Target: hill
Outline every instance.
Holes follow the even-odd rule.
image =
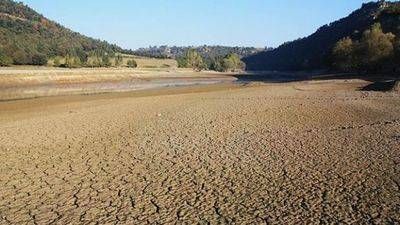
[[[262,52],[242,59],[246,64],[248,70],[304,70],[327,69],[331,68],[332,62],[332,50],[338,41],[346,37],[350,37],[354,40],[358,40],[362,38],[363,32],[371,27],[375,23],[380,23],[384,32],[390,32],[398,36],[399,32],[400,23],[398,11],[399,6],[399,2],[390,2],[381,1],[363,4],[361,8],[353,12],[349,16],[327,25],[320,28],[310,36],[286,43],[271,51]]]
[[[196,50],[202,57],[206,58],[210,58],[223,57],[229,54],[233,53],[238,55],[241,57],[246,57],[260,52],[265,49],[261,49],[252,47],[236,47],[222,46],[218,45],[214,46],[202,45],[204,46],[196,46],[198,47],[190,46],[181,47],[175,46],[157,46],[146,48],[142,48],[138,49],[133,52],[136,55],[144,56],[148,57],[165,58],[173,58],[175,59],[184,56],[186,52],[190,49]]]
[[[48,19],[22,3],[18,3],[11,0],[0,0],[0,60],[4,63],[20,65],[33,64],[33,65],[42,64],[49,58],[57,56],[77,55],[81,58],[87,58],[88,54],[95,51],[108,53],[123,52],[123,49],[115,45],[99,40],[87,37],[64,27]]]

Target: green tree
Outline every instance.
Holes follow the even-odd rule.
[[[104,53],[102,56],[102,66],[106,67],[110,67],[112,64],[110,60],[110,58],[108,54],[109,53]]]
[[[82,62],[80,58],[81,57],[73,57],[73,64],[75,68],[83,67],[82,66]]]
[[[187,62],[185,57],[179,57],[175,60],[177,60],[178,68],[187,68],[188,66],[187,67]]]
[[[78,56],[70,55],[68,54],[65,59],[65,64],[63,66],[67,68],[78,68],[82,66],[82,63],[79,57]]]
[[[224,72],[225,70],[225,68],[223,66],[223,58],[221,57],[216,57],[211,59],[211,63],[209,69],[212,70],[220,72]]]
[[[32,65],[38,65],[40,66],[47,65],[48,60],[46,55],[42,54],[36,54],[32,56]]]
[[[191,68],[196,71],[200,71],[204,69],[205,67],[203,60],[203,57],[194,49],[189,49],[186,53],[184,59],[186,62],[186,66],[187,68]]]
[[[87,64],[90,67],[101,67],[102,65],[102,56],[100,52],[98,51],[94,51],[89,53],[89,58]]]
[[[55,67],[60,67],[61,66],[61,62],[60,57],[58,57],[58,56],[54,58],[53,65]]]
[[[117,67],[121,66],[123,62],[123,58],[122,55],[118,54],[117,56],[116,54],[115,61],[115,66]]]
[[[391,33],[383,33],[380,23],[376,23],[369,29],[364,32],[360,44],[360,51],[362,60],[362,64],[372,70],[377,70],[380,66],[383,61],[389,57],[393,56],[394,52],[394,44],[395,36]]]
[[[5,66],[10,66],[12,63],[13,62],[12,59],[5,54],[1,51],[0,52],[0,67]]]
[[[355,54],[354,56],[355,50],[355,45],[352,40],[351,38],[347,37],[337,42],[333,50],[333,63],[334,67],[340,70],[348,72],[353,70],[356,69]]]
[[[391,33],[383,33],[380,23],[376,23],[369,29],[364,32],[360,41],[354,41],[349,38],[342,39],[337,43],[333,49],[333,65],[338,69],[348,72],[352,71],[367,72],[382,72],[386,70],[393,70],[393,66],[396,55],[395,35]]]
[[[131,59],[127,61],[127,66],[130,68],[136,68],[137,66],[137,62],[133,59]]]
[[[226,56],[225,57],[222,62],[222,67],[224,71],[229,71],[233,72],[246,69],[245,68],[245,64],[243,63],[238,55],[234,53],[231,53]]]
[[[31,63],[31,58],[30,60],[27,54],[27,53],[21,50],[17,49],[16,51],[12,52],[12,54],[11,56],[13,60],[13,64],[18,65],[27,65]]]
[[[394,72],[400,72],[400,38],[399,36],[395,42],[394,47],[394,54],[393,61],[394,69],[393,67]]]

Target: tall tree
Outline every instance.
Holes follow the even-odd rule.
[[[337,42],[333,50],[333,59],[334,57],[333,65],[338,69],[348,72],[354,71],[365,72],[383,72],[392,71],[396,56],[395,45],[395,36],[391,33],[383,33],[380,23],[376,23],[364,32],[360,40],[361,41],[354,41],[348,37]]]
[[[394,52],[394,44],[395,36],[391,33],[383,33],[380,23],[376,23],[369,29],[364,32],[360,44],[361,54],[362,54],[361,58],[362,64],[367,67],[374,70],[378,70],[382,64],[383,60],[387,59],[392,56],[393,56]]]
[[[199,71],[203,70],[205,67],[204,63],[203,58],[195,49],[190,49],[186,52],[185,57],[186,67],[191,68],[194,70]]]
[[[333,50],[333,64],[337,69],[348,72],[353,70],[357,68],[354,56],[354,51],[355,47],[353,42],[351,38],[347,37],[338,42],[335,46]]]
[[[122,65],[123,63],[123,58],[121,54],[117,54],[115,57],[115,66],[118,67]]]
[[[239,70],[243,70],[245,69],[245,65],[244,62],[242,62],[240,58],[237,54],[233,53],[229,53],[223,60],[223,61],[222,65],[225,71],[229,71],[234,72]]]
[[[0,67],[3,66],[9,66],[13,63],[12,59],[5,54],[0,50]]]

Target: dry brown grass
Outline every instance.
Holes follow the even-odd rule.
[[[138,68],[177,68],[177,61],[173,59],[163,59],[151,58],[134,56],[128,57],[125,56],[124,59],[124,64],[126,64],[128,60],[132,58],[137,62],[138,66]]]

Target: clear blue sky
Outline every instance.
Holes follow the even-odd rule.
[[[309,35],[322,25],[344,17],[367,1],[363,0],[111,0],[22,0],[28,5],[47,17],[73,30],[89,36],[115,43],[126,48],[148,47],[150,45],[176,45],[181,46],[192,45],[215,44],[235,46],[275,47],[284,42]]]

